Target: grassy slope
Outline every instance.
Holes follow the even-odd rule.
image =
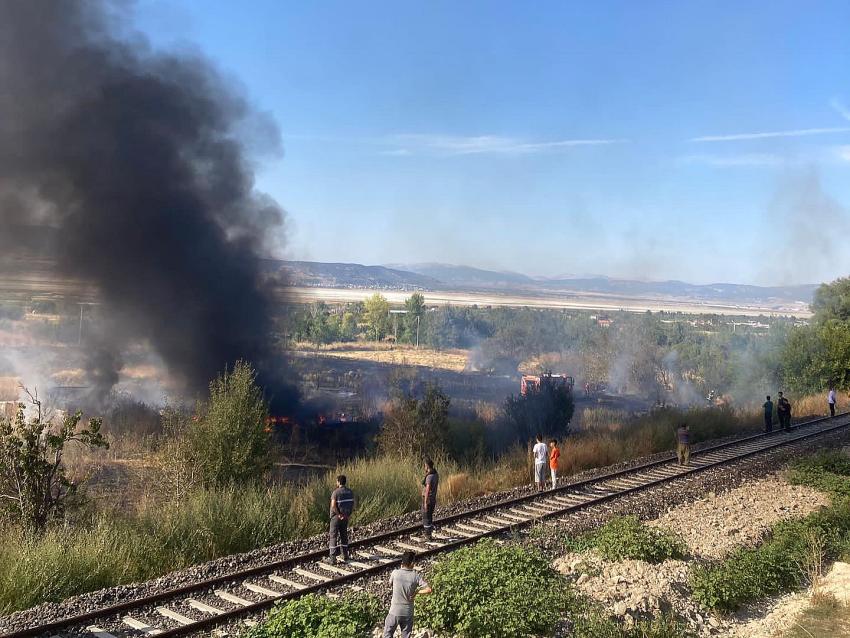
[[[354,526],[417,509],[419,501],[420,463],[406,459],[376,458],[352,461],[303,486],[281,486],[270,488],[243,488],[215,492],[197,491],[178,503],[166,503],[152,490],[128,513],[102,507],[77,517],[77,521],[54,528],[42,538],[29,538],[12,526],[0,531],[0,613],[7,613],[46,601],[58,601],[73,595],[109,586],[147,579],[196,563],[322,532],[326,527],[328,500],[337,473],[346,473],[361,502]],[[670,449],[674,426],[684,415],[668,409],[612,429],[600,429],[577,436],[564,447],[564,470],[575,472]],[[442,475],[441,504],[456,502],[479,494],[507,489],[527,482],[531,474],[526,451],[517,448],[494,463],[467,469],[447,460],[438,465]],[[728,410],[696,410],[685,415],[697,440],[721,437],[755,428],[753,419]]]

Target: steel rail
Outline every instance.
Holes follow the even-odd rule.
[[[192,593],[202,592],[216,586],[316,561],[327,555],[327,549],[322,549],[219,576],[57,620],[1,635],[0,638],[27,638],[113,616]],[[718,451],[739,447],[770,437],[779,437],[776,442],[698,466],[685,469],[674,474],[647,481],[633,487],[623,488],[522,521],[509,527],[522,527],[535,521],[563,515],[588,508],[689,475],[842,429],[850,425],[850,421],[829,428],[790,438],[781,437],[781,432],[761,433],[706,447],[691,455],[694,460]],[[399,564],[400,560],[394,559],[344,575],[340,574],[324,582],[304,586],[296,590],[196,621],[192,624],[155,632],[162,638],[176,637],[225,623],[230,620],[266,609],[276,603],[320,591],[384,571]],[[600,484],[666,465],[675,459],[675,454],[660,459],[559,486],[555,489],[503,500],[435,520],[435,525],[445,526],[492,512]],[[473,536],[457,539],[417,553],[425,557],[446,552],[487,537],[504,533],[507,527],[499,527]],[[350,544],[351,549],[366,548],[391,539],[421,531],[421,525],[416,524],[367,537]],[[798,423],[790,427],[794,431],[828,421],[847,417],[850,413],[844,413],[831,417],[823,417]]]

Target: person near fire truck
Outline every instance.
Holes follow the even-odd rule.
[[[346,562],[349,557],[348,523],[356,504],[356,499],[353,492],[347,485],[347,477],[340,474],[337,478],[337,486],[331,495],[330,506],[329,551],[328,564],[335,564],[337,555],[341,554],[342,561]]]
[[[534,466],[534,482],[538,491],[544,491],[545,470],[549,456],[548,448],[543,441],[543,435],[539,433],[536,436],[536,442],[532,449],[532,454]]]
[[[435,509],[437,492],[439,480],[439,475],[434,467],[434,463],[432,459],[426,458],[424,463],[426,474],[422,481],[422,494],[423,498],[422,511],[422,519],[424,535],[427,540],[431,540],[434,527],[433,524],[433,514]]]

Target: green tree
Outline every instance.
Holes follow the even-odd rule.
[[[783,379],[786,386],[800,392],[818,392],[831,385],[843,390],[850,389],[850,278],[841,278],[831,283],[821,285],[816,292],[811,308],[815,312],[811,325],[797,327],[792,330],[784,349],[782,360]]]
[[[51,520],[62,516],[78,494],[78,486],[68,479],[63,457],[67,444],[75,443],[90,448],[107,448],[108,444],[101,433],[102,419],[92,418],[83,427],[81,412],[66,415],[57,426],[44,416],[41,403],[36,394],[30,394],[31,401],[36,409],[36,415],[28,421],[25,417],[24,404],[20,404],[15,420],[7,419],[0,421],[0,502],[11,505],[10,511],[28,530],[42,532]]]
[[[418,338],[421,331],[421,323],[425,310],[425,297],[417,291],[405,300],[405,310],[408,312],[405,316],[404,336],[406,341],[418,344]]]
[[[437,384],[428,384],[421,400],[408,393],[395,399],[385,415],[384,422],[378,437],[379,450],[386,454],[410,457],[434,456],[445,450],[449,431],[448,417],[450,401]]]
[[[250,364],[238,360],[231,371],[227,369],[210,384],[210,393],[208,401],[198,407],[198,413],[189,427],[187,435],[190,449],[186,456],[198,464],[204,484],[211,486],[222,486],[259,480],[270,465],[270,449],[269,438],[265,430],[269,409],[261,391],[256,382],[256,374]]]
[[[821,322],[834,319],[845,322],[850,321],[850,277],[844,277],[827,284],[822,284],[815,292],[811,306],[811,310],[815,315],[816,320]]]
[[[557,382],[542,377],[539,389],[531,390],[525,395],[507,397],[504,408],[505,416],[516,438],[522,441],[528,441],[536,434],[566,436],[569,432],[569,426],[574,410],[574,403],[571,389]]]
[[[357,336],[358,328],[357,319],[354,313],[347,311],[343,314],[340,326],[340,341],[354,341]]]
[[[388,333],[389,327],[389,303],[385,297],[379,293],[375,293],[364,301],[364,320],[369,328],[368,335],[376,341],[380,341]]]

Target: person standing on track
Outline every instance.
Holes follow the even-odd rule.
[[[424,535],[427,540],[431,540],[433,531],[433,515],[436,504],[436,499],[439,480],[439,476],[434,467],[433,459],[426,458],[424,463],[426,474],[422,482],[423,490],[422,519]]]
[[[534,465],[534,480],[538,491],[544,491],[545,470],[549,457],[549,453],[546,445],[543,441],[543,435],[538,433],[536,436],[536,442],[532,450],[532,454]]]
[[[390,581],[392,588],[392,596],[391,605],[384,625],[383,638],[393,638],[398,627],[401,631],[402,638],[410,638],[413,630],[414,614],[414,600],[417,595],[431,593],[431,588],[414,569],[415,555],[413,551],[405,551],[402,555],[400,568],[393,571],[390,577]]]
[[[828,394],[828,402],[830,414],[831,418],[835,416],[836,404],[836,393],[834,387],[830,387]]]
[[[686,423],[682,423],[677,429],[676,433],[677,443],[677,458],[679,466],[689,466],[690,448],[690,437],[689,428]]]
[[[337,486],[331,495],[330,506],[329,553],[328,564],[335,564],[337,555],[341,553],[343,562],[347,561],[349,557],[348,522],[354,510],[355,504],[355,497],[353,491],[347,487],[347,477],[340,474],[337,478]]]
[[[787,432],[790,431],[791,419],[791,405],[787,398],[785,398],[782,392],[778,393],[777,413],[779,417],[779,421],[783,431]]]
[[[774,406],[769,395],[766,397],[766,401],[763,405],[764,415],[765,433],[772,433],[773,419],[773,414]]]
[[[558,444],[558,440],[554,438],[550,440],[549,463],[552,485],[553,491],[557,486],[557,479],[559,467],[559,460],[561,453]]]

